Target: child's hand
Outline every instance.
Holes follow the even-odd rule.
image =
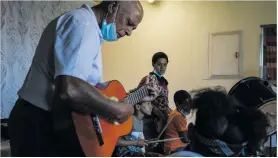
[[[137,141],[135,146],[144,147],[149,145],[144,141],[146,140],[141,139]]]
[[[143,147],[142,150],[143,153],[146,153],[145,147]]]
[[[154,148],[158,146],[160,144],[158,143],[153,143],[152,145],[151,143],[151,148]]]

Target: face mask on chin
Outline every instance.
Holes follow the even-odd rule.
[[[164,76],[164,74],[161,74],[155,70],[153,71],[158,77],[159,75],[159,79],[160,78]]]
[[[117,39],[116,24],[115,22],[116,16],[115,18],[113,22],[108,24],[107,21],[107,17],[108,13],[107,13],[105,18],[102,23],[101,32],[104,40],[108,41],[109,42],[117,41],[118,37]],[[118,9],[118,8],[117,6],[116,17],[117,15]]]
[[[180,111],[185,117],[190,114],[188,113],[190,112],[188,112],[183,109],[181,109]]]
[[[188,113],[190,112],[188,112],[184,109],[179,107],[178,105],[177,107],[178,111],[182,114],[183,114],[184,118],[185,117],[190,114]]]

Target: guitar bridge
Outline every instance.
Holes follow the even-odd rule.
[[[102,135],[102,131],[101,127],[100,122],[97,116],[93,117],[92,119],[94,127],[98,140],[100,146],[102,146],[104,143]]]

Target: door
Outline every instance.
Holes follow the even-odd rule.
[[[211,76],[240,76],[240,56],[241,52],[240,51],[240,32],[236,32],[216,33],[211,35],[211,42],[210,47],[211,45],[210,52],[210,68]]]

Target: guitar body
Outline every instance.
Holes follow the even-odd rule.
[[[125,123],[121,124],[113,124],[99,117],[98,116],[102,131],[102,137],[104,144],[100,145],[92,119],[91,115],[83,115],[79,113],[73,112],[71,114],[72,119],[79,142],[84,153],[88,157],[111,157],[114,150],[119,137],[129,134],[131,130],[132,126],[132,117],[129,118]],[[126,96],[126,92],[124,88],[120,82],[114,80],[112,81],[106,83],[108,84],[96,87],[100,93],[109,98],[114,97],[118,99],[118,100],[122,99]]]

